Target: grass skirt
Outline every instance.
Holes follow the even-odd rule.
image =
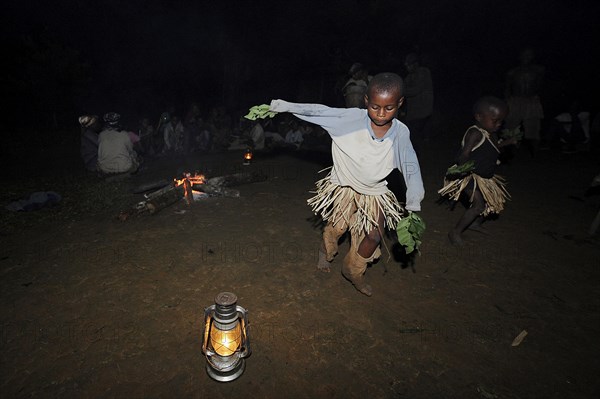
[[[444,180],[444,186],[437,192],[443,196],[448,196],[451,200],[458,201],[463,190],[469,186],[473,182],[474,186],[473,195],[478,188],[487,204],[481,215],[486,216],[491,213],[500,213],[504,208],[504,203],[511,197],[506,188],[506,181],[502,176],[496,175],[489,179],[480,177],[479,175],[472,173],[462,178],[455,180]],[[473,202],[472,194],[468,201]]]
[[[316,182],[315,196],[306,201],[315,214],[320,214],[323,220],[328,222],[335,226],[340,222],[348,226],[353,237],[357,237],[378,228],[378,213],[383,210],[385,226],[390,229],[395,229],[405,211],[393,193],[389,191],[381,195],[370,195],[360,194],[350,187],[346,186],[340,186],[331,182],[329,173],[326,177]]]

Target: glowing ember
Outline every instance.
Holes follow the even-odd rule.
[[[182,179],[174,179],[174,181],[176,186],[183,185],[186,180],[190,182],[193,186],[195,184],[198,185],[205,184],[206,180],[204,175],[197,172],[193,175],[189,172],[185,172]]]
[[[182,179],[173,179],[176,187],[183,185],[184,189],[184,199],[189,206],[194,200],[193,191],[192,189],[193,185],[201,185],[205,183],[205,176],[196,172],[193,176],[190,172],[185,172]]]

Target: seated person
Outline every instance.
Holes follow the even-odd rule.
[[[264,129],[259,120],[255,120],[249,134],[251,141],[252,139],[253,148],[256,150],[261,150],[265,148],[265,140],[266,138]]]
[[[149,118],[145,117],[140,120],[138,129],[137,134],[140,140],[134,147],[136,151],[144,155],[153,155],[153,147],[152,140],[154,133],[154,127],[150,123]]]
[[[289,145],[294,146],[297,150],[301,146],[304,139],[301,130],[300,130],[296,121],[290,122],[288,133],[286,133],[285,142]]]
[[[546,139],[555,145],[562,147],[562,151],[566,153],[571,153],[576,151],[577,145],[590,142],[590,113],[580,109],[579,103],[576,101],[572,103],[569,111],[561,113],[554,117],[550,122],[549,130]]]
[[[100,133],[98,139],[98,169],[102,172],[106,174],[135,173],[139,166],[137,154],[133,149],[133,144],[128,132],[121,130],[120,123],[120,115],[114,112],[111,112],[104,115],[104,128]]]
[[[161,127],[163,133],[162,134],[164,142],[163,149],[163,153],[172,153],[180,151],[183,147],[183,126],[178,116],[172,115],[174,116],[169,117]]]
[[[79,118],[79,122],[81,126],[81,133],[80,138],[81,142],[80,147],[80,153],[86,169],[91,172],[97,171],[98,153],[98,133],[100,129],[100,124],[96,115],[84,115]]]

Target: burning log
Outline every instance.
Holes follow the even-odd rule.
[[[131,216],[144,213],[155,214],[161,210],[183,199],[189,205],[193,202],[194,190],[201,191],[211,196],[219,196],[236,198],[240,196],[240,191],[228,187],[232,186],[262,181],[266,180],[266,176],[260,173],[254,172],[249,173],[239,173],[216,177],[206,180],[203,175],[186,173],[182,179],[176,179],[171,182],[160,181],[148,183],[137,187],[134,192],[139,193],[144,192],[156,187],[163,187],[155,191],[144,195],[145,200],[138,203],[134,208],[120,213],[119,219],[123,221],[127,219]]]
[[[236,197],[240,197],[240,191],[226,187],[217,186],[205,184],[200,185],[193,185],[194,189],[201,191],[212,196]]]
[[[161,180],[155,181],[150,182],[142,184],[134,188],[132,191],[135,194],[139,194],[147,192],[151,190],[157,190],[163,188],[172,184],[172,180],[162,179]]]
[[[184,186],[175,186],[171,185],[169,189],[158,195],[154,196],[150,199],[146,200],[144,205],[146,209],[150,214],[154,214],[163,209],[171,205],[180,200],[184,197]]]

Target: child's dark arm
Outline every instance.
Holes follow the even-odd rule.
[[[511,145],[515,145],[519,142],[518,141],[516,137],[511,137],[511,138],[504,140],[500,140],[497,145],[499,149],[500,148],[505,147]]]
[[[483,134],[474,128],[471,128],[467,133],[465,137],[463,146],[459,155],[457,159],[457,165],[461,165],[469,160],[470,154],[476,145],[480,143]]]

